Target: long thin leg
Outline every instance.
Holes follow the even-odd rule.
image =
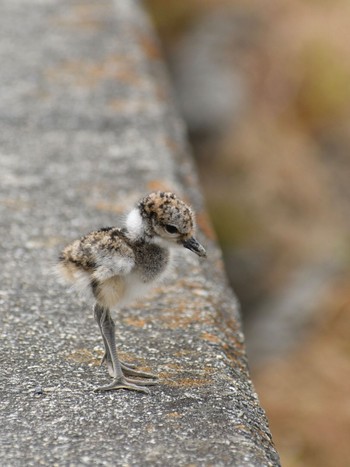
[[[126,378],[123,373],[118,357],[116,348],[115,337],[115,325],[110,315],[109,309],[101,307],[97,304],[95,307],[95,317],[100,316],[100,328],[106,349],[106,353],[110,358],[113,376],[114,378],[111,384],[95,389],[103,391],[121,389],[125,389],[148,393],[150,392],[145,386],[139,385],[140,381]],[[146,382],[149,384],[154,382]]]
[[[111,363],[111,359],[108,346],[104,336],[103,335],[101,327],[100,317],[100,313],[96,310],[96,306],[95,304],[94,311],[94,316],[97,323],[99,327],[103,340],[104,345],[104,349],[105,351],[100,363],[101,367],[106,362],[107,366],[109,372],[112,377],[115,376],[110,372],[113,371]],[[131,370],[136,368],[135,364],[123,362],[119,359],[122,369]]]
[[[115,375],[110,354],[108,345],[106,339],[102,330],[101,317],[104,309],[97,304],[94,307],[94,316],[97,323],[99,327],[103,340],[105,351],[104,355],[101,360],[101,366],[106,362],[107,368],[109,373],[111,377],[115,377]],[[123,362],[119,360],[120,365],[123,371],[123,374],[127,376],[132,376],[146,378],[157,379],[157,376],[150,373],[135,370],[136,365],[131,364]],[[110,321],[114,324],[112,319],[110,316]]]

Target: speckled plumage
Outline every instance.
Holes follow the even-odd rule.
[[[195,221],[191,208],[172,193],[154,192],[143,198],[129,214],[124,228],[113,227],[96,230],[75,241],[64,249],[59,258],[59,265],[62,275],[80,289],[91,292],[95,300],[95,317],[99,325],[105,346],[105,358],[110,373],[119,383],[101,389],[117,389],[121,387],[128,389],[145,390],[142,386],[131,384],[124,376],[129,375],[149,377],[148,374],[137,372],[124,364],[120,365],[116,355],[114,340],[114,323],[109,314],[109,310],[117,305],[121,306],[138,296],[142,295],[163,276],[169,266],[171,257],[169,251],[169,247],[184,246],[200,256],[205,256],[205,250],[194,237]],[[123,386],[119,385],[123,380]]]
[[[161,226],[169,224],[176,224],[176,225],[183,236],[189,236],[193,234],[194,224],[194,214],[190,207],[188,206],[182,201],[176,197],[173,193],[161,192],[156,192],[150,194],[141,200],[138,205],[143,218],[148,220],[153,219]]]
[[[117,228],[104,228],[92,232],[69,245],[64,249],[60,257],[60,266],[64,276],[71,282],[76,282],[77,288],[83,290],[90,286],[95,299],[103,305],[112,308],[118,304],[124,304],[143,293],[148,286],[161,277],[169,264],[169,250],[156,244],[141,240],[131,241],[126,235],[124,230]]]

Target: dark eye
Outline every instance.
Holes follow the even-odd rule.
[[[168,233],[173,234],[178,233],[178,230],[176,226],[172,225],[165,225],[165,229]]]

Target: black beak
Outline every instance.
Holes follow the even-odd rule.
[[[202,257],[206,257],[206,251],[204,247],[193,237],[191,237],[191,238],[183,242],[183,246],[188,249],[195,253],[199,256]]]

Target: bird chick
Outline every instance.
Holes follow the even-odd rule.
[[[128,389],[149,393],[146,386],[155,384],[156,376],[135,369],[134,365],[121,362],[118,358],[115,339],[115,324],[111,316],[111,309],[123,306],[135,298],[144,294],[164,275],[171,261],[169,248],[179,246],[184,247],[202,257],[206,256],[205,248],[194,238],[195,224],[194,214],[190,207],[170,192],[153,192],[143,198],[128,215],[123,228],[112,227],[104,228],[92,232],[75,241],[64,249],[59,258],[59,267],[61,274],[78,288],[91,292],[94,299],[94,316],[102,335],[105,351],[101,364],[106,363],[109,373],[113,380],[110,384],[96,389],[100,390]]]

